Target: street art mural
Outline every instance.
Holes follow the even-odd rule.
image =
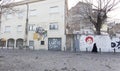
[[[45,29],[41,27],[37,27],[35,32],[33,38],[39,40],[44,40],[47,36],[47,30],[45,30]]]
[[[92,44],[93,42],[93,37],[91,36],[87,36],[85,39],[86,43],[88,44]]]
[[[114,41],[116,42],[111,42],[111,47],[113,48],[120,49],[120,41]]]
[[[93,46],[94,41],[94,37],[91,35],[87,36],[81,35],[80,38],[80,51],[91,51]]]
[[[86,36],[84,40],[85,40],[86,44],[86,48],[85,46],[86,51],[92,51],[92,49],[94,41],[94,37],[90,36]]]
[[[91,51],[93,47],[93,45],[95,42],[98,49],[98,51],[107,52],[113,52],[114,50],[113,49],[115,48],[117,52],[120,52],[120,38],[118,37],[112,39],[108,36],[100,35],[101,36],[95,35],[87,35],[89,36],[85,35],[80,35],[80,51],[86,51],[86,49],[89,51]]]

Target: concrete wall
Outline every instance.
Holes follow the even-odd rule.
[[[105,36],[101,35],[102,36],[87,35],[81,35],[80,38],[80,51],[86,51],[86,47],[88,51],[92,51],[93,45],[95,42],[96,44],[99,52],[99,49],[101,49],[101,52],[113,52],[115,47],[116,51],[116,52],[120,52],[120,38],[119,37],[115,37],[111,38],[109,36]],[[86,41],[87,38],[92,38],[92,42],[91,40],[89,41],[90,40]]]
[[[66,51],[73,51],[73,41],[74,37],[73,39],[74,36],[70,34],[71,35],[66,35],[66,40],[67,38],[66,43]]]

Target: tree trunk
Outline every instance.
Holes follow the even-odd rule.
[[[101,31],[102,21],[100,13],[98,13],[97,20],[97,22],[95,26],[96,30],[96,34],[99,35],[101,35]]]
[[[98,35],[101,35],[100,27],[99,29],[97,26],[96,31],[97,36]]]

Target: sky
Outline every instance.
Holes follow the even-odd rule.
[[[116,7],[116,9],[108,14],[109,17],[114,20],[120,20],[120,2]],[[68,6],[69,9],[77,4],[80,0],[68,0],[68,5],[69,7]],[[20,0],[14,0],[17,1],[22,1]]]
[[[109,18],[113,21],[116,20],[114,21],[119,21],[120,19],[120,2],[116,7],[116,9],[112,11],[108,14]],[[68,0],[69,9],[77,4],[80,0]]]

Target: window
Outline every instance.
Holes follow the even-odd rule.
[[[23,18],[24,14],[23,12],[19,12],[18,15],[19,20],[20,19]]]
[[[6,13],[6,18],[7,20],[12,18],[13,17],[12,13],[8,13],[7,15]]]
[[[30,24],[29,27],[29,31],[35,31],[36,30],[36,26],[34,24]]]
[[[36,16],[37,14],[37,10],[35,9],[31,9],[30,12],[30,16]]]
[[[52,30],[58,30],[58,23],[50,23],[49,29]]]
[[[22,25],[18,25],[17,28],[17,32],[22,32]]]
[[[50,13],[59,13],[59,7],[57,6],[54,6],[50,7]]]
[[[11,27],[9,26],[5,26],[5,31],[6,33],[10,33]]]
[[[41,45],[44,45],[45,43],[45,41],[41,41]]]

